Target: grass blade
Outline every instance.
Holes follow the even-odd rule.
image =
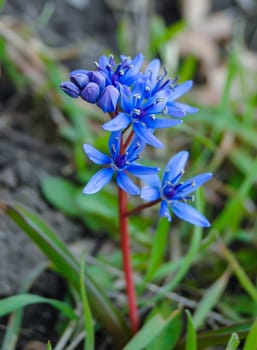
[[[197,350],[197,337],[195,329],[191,315],[189,311],[187,310],[186,309],[187,319],[187,325],[186,342],[186,350]]]
[[[217,302],[224,290],[227,284],[229,276],[229,273],[226,271],[207,291],[206,293],[200,302],[196,311],[193,317],[193,321],[195,328],[199,328],[202,324],[205,319],[208,315],[211,309],[215,306]]]
[[[85,259],[81,258],[80,279],[80,292],[82,303],[84,316],[84,320],[86,335],[86,339],[85,344],[84,346],[85,350],[94,350],[94,328],[92,316],[91,312],[86,293],[85,282],[84,284],[85,266],[85,262],[84,264]]]
[[[21,295],[16,295],[9,297],[0,300],[0,317],[4,316],[18,309],[25,307],[25,306],[34,304],[39,303],[46,303],[58,309],[69,318],[72,319],[76,319],[77,317],[72,308],[67,304],[58,300],[47,298],[41,296],[30,294],[19,294]]]
[[[239,338],[237,334],[238,333],[233,333],[226,348],[226,350],[236,350],[240,342]]]
[[[0,203],[0,209],[14,221],[30,238],[43,252],[51,261],[59,273],[67,279],[79,293],[80,290],[80,268],[78,263],[61,240],[57,236],[38,216],[23,207],[16,205],[12,205],[5,203]],[[124,345],[129,339],[129,330],[124,320],[114,307],[101,291],[94,281],[85,273],[84,279],[87,287],[87,291],[91,307],[95,316],[106,330],[113,338],[114,342],[119,346]]]
[[[256,350],[257,348],[257,320],[256,320],[251,328],[251,329],[246,339],[246,341],[243,350]]]
[[[219,251],[222,256],[227,260],[230,266],[237,277],[239,282],[241,285],[252,299],[253,301],[257,303],[257,290],[235,257],[226,246],[222,243],[219,246]]]
[[[16,348],[19,332],[21,325],[22,318],[23,314],[23,309],[20,309],[10,315],[10,320],[9,318],[8,326],[3,339],[1,350],[15,350]],[[35,280],[37,279],[46,268],[47,264],[44,262],[31,271],[23,282],[18,292],[20,294],[28,292]]]
[[[132,339],[124,348],[123,350],[141,350],[146,348],[153,340],[157,338],[160,334],[167,326],[177,315],[180,311],[181,310],[177,310],[173,312],[169,318],[164,320],[159,314],[150,319],[143,327]]]

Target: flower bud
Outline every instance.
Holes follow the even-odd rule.
[[[100,95],[100,90],[99,86],[95,83],[93,82],[89,82],[87,86],[82,90],[81,94],[81,98],[85,100],[90,103],[95,103],[98,99]]]
[[[80,90],[84,89],[87,84],[89,83],[89,79],[88,75],[89,71],[85,70],[75,70],[70,73],[70,79],[74,84],[78,86]]]
[[[65,81],[67,82],[63,82],[60,86],[63,91],[68,95],[73,98],[78,98],[80,94],[80,89],[73,83],[69,81]]]
[[[108,86],[107,86],[97,103],[98,106],[105,112],[111,112],[115,111],[120,94],[118,90],[118,89],[111,85],[110,85]]]
[[[103,91],[105,87],[106,83],[106,80],[102,73],[96,71],[92,71],[89,76],[90,82],[94,82],[95,83],[99,86],[101,92],[102,91]]]

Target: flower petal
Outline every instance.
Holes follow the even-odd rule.
[[[176,216],[194,225],[202,227],[209,227],[210,225],[209,221],[197,210],[189,205],[188,204],[176,201],[177,202],[172,203],[171,206],[172,210]]]
[[[174,102],[170,102],[172,103],[167,103],[166,108],[166,112],[165,112],[166,114],[175,118],[181,118],[185,117],[186,114],[185,113],[183,110],[179,109],[178,108],[174,106]]]
[[[169,209],[168,204],[166,201],[162,200],[161,202],[160,211],[160,216],[163,217],[167,217],[168,221],[172,221],[172,220]]]
[[[125,113],[119,113],[118,115],[111,120],[106,123],[102,126],[104,130],[109,131],[116,131],[121,130],[129,126],[129,125],[131,121],[130,117]]]
[[[169,101],[173,101],[180,97],[190,90],[192,88],[193,84],[193,82],[191,81],[187,81],[174,87],[174,89],[170,95],[169,100]]]
[[[158,128],[167,128],[172,127],[178,124],[180,124],[183,122],[179,120],[176,120],[160,118],[145,117],[141,119],[148,127],[153,129]]]
[[[179,110],[181,110],[184,114],[184,115],[188,113],[191,114],[198,112],[198,109],[194,107],[187,105],[183,103],[177,102],[172,102],[172,106],[178,109]]]
[[[152,174],[156,173],[160,171],[160,169],[156,167],[145,166],[138,164],[132,164],[128,166],[127,166],[126,170],[132,174],[132,175],[137,176],[143,175]]]
[[[78,98],[80,94],[80,89],[73,83],[69,81],[66,81],[60,84],[60,88],[68,95],[73,98]]]
[[[130,179],[126,174],[122,172],[119,172],[118,171],[116,180],[119,187],[124,191],[132,195],[138,195],[140,194],[140,190]]]
[[[147,201],[152,201],[156,200],[160,198],[160,193],[159,188],[155,187],[147,186],[145,187],[143,187],[141,191],[141,198]]]
[[[168,181],[171,181],[176,178],[177,181],[174,184],[178,181],[183,174],[183,171],[189,155],[190,154],[186,151],[181,151],[171,158],[167,164],[163,178],[163,184]]]
[[[212,174],[210,173],[203,173],[187,180],[178,188],[178,193],[179,197],[183,197],[193,192],[200,186],[204,183],[208,181],[212,176]],[[176,198],[176,197],[177,196],[173,197]]]
[[[89,181],[87,185],[85,186],[83,190],[83,194],[92,194],[97,192],[103,188],[111,179],[113,175],[114,171],[112,168],[106,168],[99,170]]]
[[[161,66],[160,60],[156,58],[157,59],[153,59],[148,65],[145,71],[145,74],[150,74],[150,78],[153,83],[157,78],[159,74]]]
[[[112,132],[109,138],[108,145],[110,152],[112,156],[112,158],[115,158],[118,154],[119,156],[120,151],[121,133],[121,131],[115,131],[117,132]]]
[[[98,107],[100,107],[105,113],[108,112],[114,112],[116,108],[119,98],[120,94],[118,90],[118,89],[111,85],[110,85],[105,88],[105,89],[97,102]]]
[[[152,174],[154,175],[149,175],[141,176],[140,179],[148,185],[152,187],[156,187],[160,189],[161,185],[161,182],[159,176],[156,174]]]
[[[142,124],[139,122],[133,124],[133,128],[137,136],[145,142],[157,148],[162,148],[163,146],[163,144],[152,134],[152,130],[147,128],[145,125],[146,124]]]
[[[84,151],[87,155],[90,160],[97,164],[109,164],[111,163],[111,159],[106,155],[98,150],[92,146],[88,144],[84,144],[83,147]]]

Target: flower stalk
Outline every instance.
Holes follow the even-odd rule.
[[[134,286],[133,275],[131,263],[130,244],[128,224],[129,224],[128,220],[128,216],[124,215],[127,211],[128,205],[128,196],[126,192],[125,192],[120,188],[118,189],[119,195],[119,222],[121,242],[121,247],[123,263],[123,267],[126,286],[126,291],[128,302],[129,316],[131,325],[132,333],[134,334],[138,331],[139,327],[139,317],[136,299],[135,287]]]

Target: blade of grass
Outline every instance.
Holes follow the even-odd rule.
[[[227,284],[230,274],[227,270],[214,284],[212,284],[210,288],[208,288],[205,294],[199,304],[193,317],[193,322],[196,329],[197,329],[201,326],[211,310],[216,304],[223,292]]]
[[[240,342],[239,338],[237,333],[233,333],[226,348],[226,350],[236,350]]]
[[[256,350],[257,348],[257,319],[252,326],[250,331],[246,339],[246,341],[243,350]]]
[[[21,326],[21,324],[23,313],[23,309],[19,309],[10,316],[10,320],[9,320],[7,329],[4,336],[1,348],[1,350],[15,350],[18,338],[18,334]],[[29,292],[28,291],[34,282],[42,273],[46,268],[48,264],[44,262],[31,271],[23,282],[18,292],[20,294]]]
[[[77,316],[71,307],[67,304],[58,300],[47,298],[41,296],[30,294],[18,294],[20,295],[16,295],[5,298],[1,300],[0,301],[0,317],[4,316],[18,309],[25,307],[25,306],[34,304],[39,303],[46,303],[58,309],[69,318],[71,319],[75,319],[78,317]]]
[[[207,332],[198,333],[198,335],[197,340],[199,349],[203,349],[214,346],[219,345],[225,345],[228,343],[232,333],[236,332],[238,335],[240,340],[242,340],[246,338],[247,334],[251,327],[251,322],[243,322],[245,323],[236,324],[232,326],[223,327],[216,330],[207,331]],[[174,350],[185,350],[185,342],[187,341],[183,337],[175,347]]]
[[[254,184],[256,180],[257,166],[257,159],[252,165],[251,170],[245,178],[237,192],[229,201],[224,209],[212,225],[213,229],[216,229],[217,231],[221,231],[225,229],[225,227],[227,231],[228,229],[232,232],[236,231],[241,219],[244,212],[243,208],[243,204],[248,192],[253,184]]]
[[[160,219],[157,230],[156,231],[153,239],[151,251],[145,278],[144,281],[146,283],[150,281],[157,270],[158,268],[161,264],[164,254],[167,242],[167,237],[169,230],[170,225],[166,218],[164,219]]]
[[[181,310],[175,310],[171,315],[169,318],[164,320],[159,314],[150,319],[143,327],[131,340],[124,348],[123,350],[140,350],[144,349],[155,339],[159,336],[159,335],[167,326],[177,315],[180,311]]]
[[[187,317],[187,324],[186,341],[186,349],[184,350],[197,350],[197,337],[194,325],[191,314],[190,313],[187,309],[186,311]]]
[[[58,340],[58,342],[55,346],[55,349],[53,350],[63,350],[68,342],[70,341],[71,336],[75,329],[76,325],[77,324],[73,321],[71,321],[68,325],[67,327]]]
[[[257,290],[237,260],[230,250],[222,243],[219,244],[219,248],[218,250],[222,257],[224,257],[228,262],[231,268],[237,277],[239,282],[242,287],[248,294],[252,299],[253,301],[257,303]]]
[[[67,279],[79,293],[80,289],[79,284],[80,269],[79,264],[72,255],[64,244],[50,228],[44,229],[44,225],[37,215],[20,206],[7,204],[8,203],[0,203],[0,209],[14,221],[31,239],[44,253],[52,262],[59,273]],[[102,325],[113,338],[119,347],[123,345],[129,340],[129,331],[127,325],[118,312],[110,302],[100,290],[96,284],[89,275],[85,272],[85,280],[90,304],[95,317],[99,320]]]
[[[149,298],[149,302],[156,302],[162,298],[167,292],[172,290],[175,288],[185,275],[193,262],[196,255],[199,249],[202,237],[202,228],[197,226],[196,225],[193,229],[193,233],[191,242],[190,247],[187,254],[184,258],[182,262],[178,271],[172,280],[164,286],[162,288],[159,294],[150,299]],[[202,194],[202,190],[197,190],[196,195],[197,209],[201,212],[203,212],[202,208],[203,204],[202,196],[200,196],[200,191]]]
[[[84,318],[84,322],[86,334],[86,339],[84,345],[84,349],[87,350],[94,350],[94,342],[95,344],[94,337],[94,328],[92,316],[90,308],[87,297],[85,285],[84,281],[85,269],[85,259],[83,258],[81,259],[80,270],[80,292],[83,309]]]

